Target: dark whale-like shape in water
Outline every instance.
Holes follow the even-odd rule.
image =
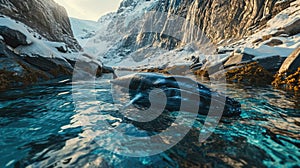
[[[118,78],[110,82],[128,89],[132,102],[130,102],[138,107],[142,107],[147,108],[153,103],[158,104],[162,103],[159,97],[159,95],[157,99],[151,99],[152,102],[149,101],[149,95],[151,91],[156,88],[159,89],[152,92],[152,96],[165,94],[168,102],[164,106],[166,110],[171,111],[180,111],[195,112],[196,109],[198,114],[207,115],[212,108],[217,110],[224,109],[222,114],[222,116],[228,117],[235,116],[239,116],[241,113],[241,107],[240,103],[235,100],[217,92],[212,91],[205,86],[189,78],[181,76],[165,76],[161,74],[151,73],[138,73]],[[182,109],[182,104],[185,104],[183,108]],[[198,106],[195,108],[195,103]],[[220,115],[219,113],[214,115]]]

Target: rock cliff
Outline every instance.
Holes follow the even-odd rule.
[[[179,15],[189,20],[194,24],[199,26],[202,30],[212,41],[216,43],[222,40],[231,39],[239,39],[245,36],[250,35],[254,33],[258,30],[266,26],[267,21],[283,10],[290,6],[291,2],[296,0],[288,0],[284,1],[278,0],[232,0],[228,1],[220,0],[173,0],[168,1],[166,0],[162,0],[159,6],[158,6],[160,10],[173,14]]]
[[[212,43],[212,45],[227,45],[247,37],[260,31],[270,25],[266,24],[279,13],[284,10],[290,7],[295,0],[232,0],[228,1],[218,0],[142,0],[123,0],[117,12],[98,26],[100,33],[92,37],[91,43],[88,43],[88,47],[96,45],[103,46],[111,45],[105,48],[110,48],[114,51],[109,51],[105,56],[102,51],[94,52],[105,62],[110,62],[105,58],[115,58],[119,55],[126,55],[138,51],[143,54],[134,53],[136,55],[144,55],[150,51],[140,52],[148,47],[155,47],[172,50],[182,46],[192,41],[201,41]],[[293,35],[299,33],[297,26],[299,24],[293,24],[289,27],[283,28],[282,34]],[[210,53],[214,50],[209,47]],[[154,11],[158,13],[150,15]]]
[[[0,0],[0,87],[0,91],[15,87],[20,87],[38,83],[43,83],[50,80],[69,79],[72,77],[74,69],[80,74],[87,76],[93,73],[98,76],[102,74],[102,63],[81,52],[81,47],[78,43],[73,34],[68,16],[64,8],[60,6],[51,0],[26,0],[22,1],[12,0]],[[79,59],[82,67],[76,69],[75,65]],[[92,70],[87,71],[88,67]]]
[[[73,36],[73,34],[70,23],[69,18],[65,9],[61,6],[56,3],[52,0],[21,0],[23,1],[17,0],[0,0],[0,14],[8,16],[12,18],[25,24],[35,30],[41,35],[50,41],[63,42],[67,44],[69,48],[77,51],[81,49],[81,47]]]

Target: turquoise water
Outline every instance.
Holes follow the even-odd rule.
[[[268,87],[260,88],[255,88],[232,85],[227,85],[227,94],[241,102],[242,106],[242,114],[240,118],[223,118],[213,134],[203,143],[199,143],[198,139],[200,129],[206,116],[198,116],[191,131],[176,145],[167,151],[153,156],[132,158],[117,154],[105,148],[94,139],[93,134],[89,134],[89,128],[93,128],[95,132],[102,131],[103,128],[91,126],[92,122],[84,122],[84,116],[94,117],[95,111],[100,110],[98,120],[107,120],[115,127],[125,127],[131,135],[142,136],[149,134],[121,117],[115,107],[119,105],[114,103],[109,79],[112,77],[108,75],[98,81],[96,89],[92,91],[86,88],[86,92],[96,93],[98,99],[84,104],[88,98],[80,95],[76,95],[83,100],[81,105],[73,103],[72,88],[72,83],[62,84],[33,86],[28,88],[7,91],[0,93],[0,167],[120,167],[189,167],[193,166],[226,167],[297,167],[300,163],[300,99],[291,94]],[[103,143],[115,145],[110,148],[118,149],[115,137],[106,137]],[[77,84],[73,93],[76,94],[76,89],[83,86]],[[212,88],[218,88],[218,85],[213,85]]]

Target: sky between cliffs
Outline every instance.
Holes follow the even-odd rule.
[[[117,11],[117,9],[119,5],[122,0],[55,0],[56,2],[65,7],[70,17],[71,17],[88,20],[93,20],[97,21],[100,17],[101,16],[109,12]]]

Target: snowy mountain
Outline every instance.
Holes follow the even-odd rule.
[[[105,65],[112,66],[119,70],[168,69],[174,69],[174,67],[191,67],[193,72],[198,76],[209,75],[211,79],[221,79],[225,77],[230,81],[249,81],[248,79],[244,80],[245,73],[242,69],[250,64],[248,69],[263,69],[263,72],[251,72],[248,76],[252,78],[261,80],[261,76],[267,75],[267,84],[271,84],[274,76],[278,71],[288,56],[300,46],[300,0],[233,0],[229,2],[214,0],[203,1],[191,0],[174,1],[158,0],[123,0],[116,12],[101,17],[98,22],[93,23],[82,21],[81,24],[72,23],[78,40],[84,41],[84,48],[89,54],[102,61]],[[230,76],[239,76],[240,79],[230,78]],[[290,63],[282,66],[289,67]],[[82,31],[77,31],[79,26]],[[297,67],[300,63],[294,63]],[[294,62],[299,59],[292,59]]]
[[[95,36],[96,35],[96,31],[98,30],[100,25],[99,24],[98,22],[94,21],[87,20],[83,20],[75,18],[70,18],[71,26],[74,33],[74,35],[77,40],[80,44],[80,45],[84,46],[88,39],[89,39]]]
[[[158,67],[172,66],[175,64],[191,64],[192,57],[200,57],[200,61],[212,59],[210,55],[214,55],[213,60],[226,60],[231,55],[237,52],[248,54],[256,57],[254,60],[259,58],[275,56],[286,57],[294,50],[299,47],[299,0],[295,1],[282,1],[272,0],[258,1],[254,0],[234,1],[228,4],[212,0],[201,3],[198,1],[172,1],[156,0],[146,1],[124,0],[121,4],[117,12],[102,17],[99,22],[92,23],[83,21],[77,26],[74,20],[73,23],[74,30],[78,40],[84,39],[86,45],[84,45],[85,50],[98,58],[108,65],[119,67],[143,67],[147,66],[152,67]],[[76,27],[85,27],[79,33]],[[236,7],[230,9],[230,4]],[[216,51],[223,54],[216,55]]]

